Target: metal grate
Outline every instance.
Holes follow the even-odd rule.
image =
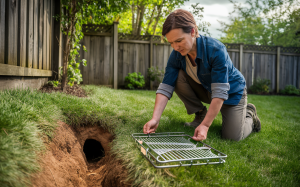
[[[166,133],[159,133],[144,135],[146,134],[139,133],[131,134],[137,144],[141,149],[141,151],[145,157],[149,160],[152,165],[157,168],[166,168],[184,166],[200,165],[215,164],[220,164],[225,162],[226,155],[204,143],[200,141],[196,144],[190,141],[191,137],[187,135],[182,132],[170,132]]]

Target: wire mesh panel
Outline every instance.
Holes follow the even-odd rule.
[[[190,141],[191,137],[187,135],[182,132],[170,132],[166,133],[159,133],[144,135],[146,134],[139,133],[131,134],[137,144],[141,149],[141,151],[145,157],[149,160],[152,165],[157,168],[164,168],[184,166],[200,165],[215,164],[220,164],[225,162],[226,155],[204,143],[200,141],[196,144]]]

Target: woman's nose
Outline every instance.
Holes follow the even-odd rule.
[[[174,43],[173,46],[173,47],[176,52],[179,48],[179,46],[178,45]]]

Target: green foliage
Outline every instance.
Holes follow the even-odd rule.
[[[54,16],[56,19],[60,20],[61,26],[61,30],[66,36],[65,43],[63,47],[65,57],[63,66],[66,68],[62,68],[63,72],[62,77],[62,86],[64,86],[65,79],[71,87],[76,81],[78,85],[82,80],[82,76],[79,68],[81,62],[84,67],[87,63],[85,59],[79,60],[79,51],[81,47],[80,41],[82,40],[83,36],[82,29],[82,25],[87,23],[100,24],[107,23],[105,24],[110,24],[115,20],[111,19],[115,17],[120,13],[127,10],[128,6],[127,0],[108,0],[104,1],[92,0],[61,0],[61,10],[61,14]],[[86,51],[85,45],[83,47],[84,51]]]
[[[205,35],[206,35],[210,36],[211,34],[208,29],[208,28],[211,24],[209,22],[203,21],[203,14],[202,14],[204,11],[204,7],[197,6],[201,3],[197,3],[195,4],[191,4],[192,9],[191,13],[193,14],[194,18],[198,24],[197,26],[200,33],[200,34]]]
[[[260,94],[265,93],[269,93],[270,89],[269,86],[271,85],[271,81],[268,79],[262,79],[258,77],[258,78],[254,80],[254,82],[252,86],[250,86],[249,90],[251,93]]]
[[[259,45],[265,45],[289,47],[300,47],[300,38],[297,34],[300,30],[300,14],[299,1],[295,0],[247,0],[245,7],[231,0],[234,6],[234,11],[230,15],[230,23],[220,22],[222,27],[220,30],[226,35],[219,39],[224,43],[239,43]]]
[[[170,0],[145,0],[141,1],[137,0],[130,0],[130,8],[125,12],[120,14],[119,32],[128,34],[139,35],[160,35],[162,32],[162,25],[166,18],[169,13],[183,5],[187,0],[176,0],[178,1]]]
[[[293,95],[300,95],[300,89],[298,89],[293,85],[288,85],[282,90],[280,90],[281,95],[282,94]]]
[[[140,72],[138,73],[134,72],[132,73],[128,73],[128,74],[125,78],[125,87],[130,89],[141,88],[145,86],[145,82],[144,77]]]
[[[161,83],[163,78],[164,72],[164,70],[159,70],[159,69],[157,66],[155,67],[148,68],[148,75],[151,81],[159,81],[157,82]]]
[[[52,80],[54,81],[49,81],[47,82],[48,84],[53,86],[54,87],[58,87],[59,83],[59,81],[56,81]]]

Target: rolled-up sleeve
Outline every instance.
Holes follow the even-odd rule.
[[[230,88],[230,87],[229,83],[213,83],[211,84],[212,96],[210,97],[215,98],[220,98],[226,100],[228,99],[228,92]]]
[[[157,90],[156,94],[162,94],[169,98],[169,100],[172,96],[174,89],[175,88],[167,84],[161,83],[160,84]]]
[[[162,94],[169,98],[169,100],[172,96],[174,91],[177,78],[180,67],[178,63],[176,63],[176,52],[173,50],[168,60],[167,65],[165,69],[165,72],[164,77],[162,82],[159,86],[157,90],[156,94]]]
[[[229,77],[228,68],[229,64],[228,61],[229,56],[225,47],[226,46],[220,46],[215,49],[212,62],[212,69],[211,74],[212,82],[211,84],[212,98],[220,98],[226,100],[228,99],[228,92],[230,89],[230,85],[228,81]]]

